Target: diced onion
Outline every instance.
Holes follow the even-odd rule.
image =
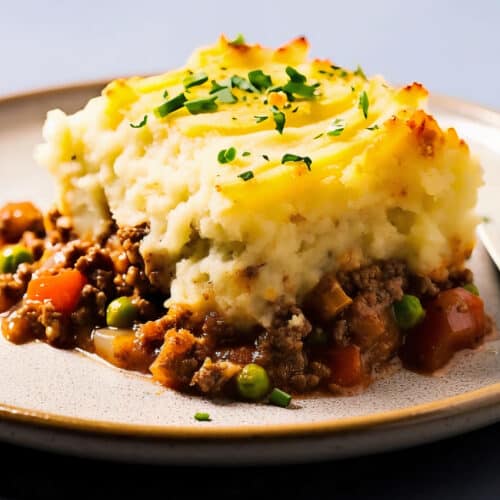
[[[121,364],[121,360],[118,355],[118,350],[121,345],[124,345],[120,342],[114,342],[118,338],[129,337],[134,338],[134,332],[132,329],[120,328],[99,328],[94,330],[92,335],[96,353],[112,364],[120,366]]]

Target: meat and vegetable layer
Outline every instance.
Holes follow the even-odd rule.
[[[164,308],[167,296],[148,278],[139,249],[149,230],[147,225],[124,228],[113,227],[97,242],[81,240],[75,234],[67,218],[54,210],[45,217],[30,203],[10,203],[0,211],[0,233],[3,245],[0,255],[0,305],[6,313],[2,323],[2,334],[15,344],[38,339],[60,348],[81,348],[98,354],[111,363],[122,368],[152,373],[155,380],[168,387],[210,395],[222,395],[258,401],[270,395],[275,404],[288,406],[291,393],[327,390],[339,394],[350,394],[367,386],[398,354],[407,368],[428,373],[444,366],[458,349],[477,347],[491,328],[469,270],[451,272],[440,282],[412,272],[403,261],[381,260],[355,270],[326,273],[300,304],[281,300],[274,303],[272,321],[268,326],[254,325],[241,329],[216,310],[202,311],[180,303]]]

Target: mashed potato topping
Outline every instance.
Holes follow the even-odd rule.
[[[81,238],[98,236],[114,220],[119,227],[149,223],[150,230],[140,246],[149,274],[171,294],[168,303],[184,303],[201,309],[216,308],[239,324],[270,324],[273,303],[282,299],[300,303],[326,272],[352,269],[378,259],[403,258],[415,273],[441,278],[450,270],[460,268],[472,249],[477,218],[473,211],[482,171],[453,129],[443,131],[423,109],[428,92],[418,83],[395,89],[380,77],[366,78],[362,70],[348,71],[327,60],[309,60],[307,40],[300,38],[277,50],[231,42],[222,37],[215,45],[195,51],[184,68],[156,76],[113,81],[81,111],[69,116],[59,110],[50,111],[44,129],[45,143],[38,147],[35,158],[55,176],[59,193],[59,211],[71,217]]]

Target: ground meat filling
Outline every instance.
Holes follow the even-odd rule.
[[[106,311],[110,302],[119,297],[131,297],[137,312],[134,327],[124,333],[119,346],[107,359],[124,368],[149,370],[157,381],[168,387],[211,395],[235,395],[235,378],[246,364],[255,363],[265,368],[273,386],[295,393],[303,393],[318,389],[328,389],[342,393],[345,387],[365,386],[377,371],[397,354],[405,338],[396,321],[393,305],[409,293],[429,302],[444,291],[472,283],[472,273],[467,270],[455,271],[440,283],[411,273],[405,263],[395,260],[376,262],[352,271],[326,274],[300,305],[281,300],[276,303],[273,319],[267,328],[258,325],[242,331],[230,324],[219,311],[200,312],[178,303],[167,309],[162,306],[168,295],[161,289],[155,272],[147,269],[140,251],[140,243],[149,231],[148,224],[118,228],[111,225],[109,231],[98,242],[80,241],[73,232],[70,220],[53,210],[45,218],[28,203],[17,209],[12,203],[0,211],[0,236],[4,245],[18,243],[31,252],[34,262],[21,263],[14,272],[0,274],[0,310],[6,311],[1,330],[6,338],[17,343],[39,338],[57,347],[80,347],[93,351],[93,329],[106,326]],[[32,277],[56,276],[64,269],[77,270],[84,281],[75,307],[70,312],[58,310],[50,301],[29,300],[25,294]]]

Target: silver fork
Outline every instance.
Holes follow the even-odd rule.
[[[489,254],[499,270],[500,268],[500,232],[497,226],[488,222],[484,222],[479,225],[478,230],[478,234],[484,245]]]

